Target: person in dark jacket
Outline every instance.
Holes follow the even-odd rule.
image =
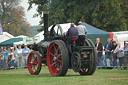
[[[113,57],[113,70],[116,69],[117,69],[117,54],[116,49],[117,45],[116,41],[113,41],[112,44],[112,50],[111,50]]]
[[[72,53],[71,48],[71,40],[73,39],[77,39],[78,37],[78,31],[76,27],[74,27],[74,23],[71,23],[71,27],[68,29],[68,31],[66,35],[68,38],[68,40],[67,45],[70,53]]]
[[[107,40],[107,44],[105,46],[105,63],[106,61],[105,65],[108,66],[109,66],[108,59],[110,62],[110,66],[113,66],[112,61],[112,54],[111,49],[112,51],[112,46],[111,39],[109,37]]]
[[[101,43],[99,38],[96,39],[95,47],[97,51],[98,57],[98,66],[101,67],[103,66],[103,44]]]

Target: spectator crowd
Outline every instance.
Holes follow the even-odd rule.
[[[96,39],[95,47],[97,51],[98,57],[97,62],[98,60],[98,64],[97,66],[98,68],[107,67],[105,68],[110,67],[114,69],[112,70],[117,70],[119,68],[120,70],[125,69],[123,70],[127,70],[128,60],[128,41],[126,41],[124,42],[124,46],[121,46],[121,44],[116,42],[116,41],[111,42],[111,39],[109,38],[108,37],[107,42],[104,47],[102,43],[101,43],[99,38]]]
[[[21,45],[16,46],[18,45],[14,45],[14,47],[13,48],[9,47],[5,48],[7,47],[2,47],[1,45],[0,49],[0,70],[2,70],[14,68],[23,68],[27,67],[27,59],[29,54],[32,50],[32,46],[31,45],[29,49],[26,44],[22,47]]]

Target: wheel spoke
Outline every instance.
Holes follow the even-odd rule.
[[[38,68],[38,64],[34,65],[30,65],[33,67],[31,67],[33,71],[37,71]]]
[[[59,46],[55,52],[55,55],[57,55],[59,50]]]
[[[57,68],[56,68],[58,72],[59,72],[61,68],[61,64],[59,63],[57,63]]]
[[[51,66],[51,67],[55,65],[56,63],[55,61]]]
[[[60,58],[61,54],[58,54],[57,57]]]
[[[62,61],[61,60],[61,56],[62,54],[60,52],[60,48],[57,46],[56,48],[54,44],[54,51],[56,58],[57,56],[57,61],[52,64],[51,67],[54,66],[56,67],[54,67],[55,69],[54,70],[55,74],[59,74],[58,73],[60,70],[61,65]]]
[[[51,56],[54,56],[54,54],[50,53]]]
[[[34,68],[35,72],[37,70],[37,66],[35,64]]]
[[[57,72],[60,70],[58,62],[56,67],[55,71],[56,69],[55,73],[59,73]],[[59,70],[58,69],[59,67]]]
[[[58,63],[58,67],[56,67],[60,69],[60,63]]]
[[[59,68],[59,63],[57,61],[57,67],[55,68]]]
[[[33,64],[36,65],[38,64],[38,60],[37,57],[33,60]]]
[[[55,51],[56,54],[56,49],[55,44],[53,47]]]
[[[62,63],[62,61],[60,60],[57,61],[60,63]]]
[[[37,61],[37,57],[35,58],[34,59],[33,61]]]
[[[35,65],[32,67],[33,71],[35,70]]]

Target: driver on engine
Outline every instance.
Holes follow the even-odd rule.
[[[72,43],[73,40],[75,42],[78,38],[78,31],[76,27],[74,27],[74,23],[71,23],[70,27],[67,32],[66,36],[68,37],[67,47],[68,47],[70,53],[72,53],[71,47]]]

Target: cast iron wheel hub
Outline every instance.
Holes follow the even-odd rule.
[[[74,52],[71,57],[71,61],[72,67],[74,71],[74,72],[78,72],[80,70],[81,66],[81,57],[79,53],[78,52]]]

